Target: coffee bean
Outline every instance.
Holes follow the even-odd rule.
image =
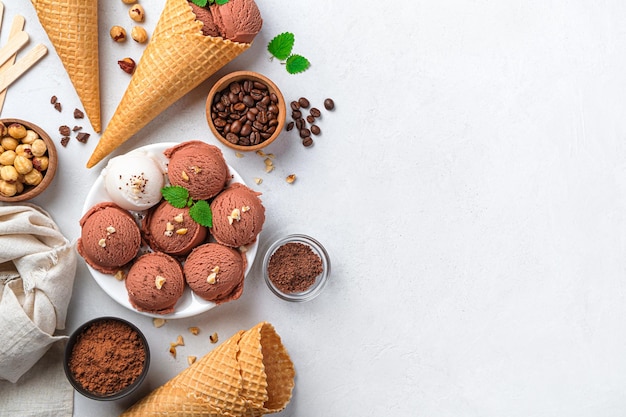
[[[246,104],[242,102],[237,102],[233,107],[233,108],[235,111],[240,112],[246,109]]]
[[[321,114],[320,110],[314,107],[312,109],[311,107],[310,113],[312,116],[316,118],[321,116]]]
[[[316,125],[312,125],[310,129],[312,134],[317,135],[319,135],[321,133],[321,129]]]
[[[227,140],[231,143],[236,144],[239,142],[239,138],[236,134],[232,133],[228,133],[226,136],[226,140]]]
[[[239,93],[241,90],[241,85],[237,82],[232,82],[229,86],[230,92],[232,92],[234,94],[239,94]]]
[[[291,109],[295,111],[300,109],[300,105],[299,104],[297,101],[292,101],[290,104]]]
[[[231,125],[230,132],[234,134],[239,134],[241,130],[242,126],[241,122],[239,120],[235,120]]]
[[[305,138],[311,135],[311,131],[309,129],[305,128],[302,128],[299,133],[301,138]]]
[[[315,117],[311,116],[313,115],[308,115],[306,118],[307,122],[312,123],[316,122],[315,121]]]
[[[242,100],[243,103],[248,107],[253,107],[255,104],[255,102],[253,98],[249,95],[245,95]]]
[[[295,110],[294,112],[293,110],[291,117],[295,120],[300,119],[302,116],[301,112],[297,110]]]
[[[304,98],[306,97],[301,97],[298,101],[298,102],[302,108],[308,108],[310,104],[308,99]]]
[[[303,129],[306,125],[306,123],[304,119],[297,119],[296,122],[296,126],[298,130],[299,130]]]
[[[328,98],[324,100],[324,105],[325,109],[331,111],[333,110],[335,106],[334,101],[330,98]]]
[[[252,128],[251,123],[248,122],[242,126],[240,132],[239,132],[242,137],[244,137],[249,136],[252,131]]]
[[[306,147],[310,147],[313,143],[313,139],[311,137],[307,137],[302,140],[302,144]]]
[[[253,87],[256,89],[262,90],[266,90],[269,88],[266,85],[260,82],[256,81],[253,82]]]
[[[292,121],[287,124],[286,129],[287,131],[291,131],[292,130],[294,126],[294,122]]]

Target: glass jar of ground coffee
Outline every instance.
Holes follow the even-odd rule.
[[[142,382],[148,371],[150,355],[148,345],[144,336],[136,326],[122,319],[111,317],[103,317],[89,321],[78,328],[70,337],[66,346],[64,366],[69,381],[77,391],[88,398],[100,400],[115,400],[123,397],[134,391]]]
[[[265,254],[263,262],[263,271],[266,283],[272,292],[284,300],[297,302],[308,301],[319,295],[327,283],[330,273],[330,257],[321,243],[309,236],[301,234],[294,234],[282,238],[271,244]]]

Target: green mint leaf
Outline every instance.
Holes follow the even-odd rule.
[[[215,3],[219,5],[223,5],[227,3],[228,3],[229,0],[215,0]]]
[[[194,4],[201,7],[205,7],[207,5],[208,1],[209,0],[191,0]]]
[[[186,206],[189,199],[189,193],[187,189],[183,187],[179,186],[167,186],[163,188],[162,187],[161,192],[166,201],[167,201],[173,206],[177,208],[183,208]]]
[[[192,219],[197,223],[205,227],[212,227],[212,212],[210,206],[207,201],[203,200],[199,200],[193,204],[190,209],[189,213]]]
[[[302,56],[297,54],[293,54],[288,57],[286,61],[286,69],[290,74],[294,74],[302,72],[306,70],[310,67],[310,62],[306,58]]]
[[[268,44],[268,50],[272,55],[280,60],[284,60],[288,58],[291,53],[293,46],[295,42],[295,37],[293,33],[288,32],[284,32],[274,37]]]

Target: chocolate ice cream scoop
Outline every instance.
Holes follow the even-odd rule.
[[[230,178],[228,167],[220,149],[201,141],[188,141],[168,149],[164,153],[170,160],[168,166],[168,177],[171,185],[181,186],[187,189],[191,198],[195,200],[205,200],[214,197],[223,189]]]
[[[173,312],[175,305],[182,295],[184,290],[184,279],[182,267],[175,259],[165,253],[153,252],[144,255],[137,259],[129,271],[125,283],[128,292],[130,304],[138,310],[158,314],[165,314]]]
[[[107,202],[95,205],[80,219],[81,235],[77,243],[77,249],[79,253],[91,267],[105,274],[115,274],[133,259],[137,254],[141,245],[141,236],[139,228],[134,219],[129,213],[113,203]]]
[[[242,295],[244,282],[245,259],[240,251],[215,243],[207,243],[194,249],[188,257],[184,265],[185,280],[194,293],[205,300],[214,302],[218,304],[237,299]]]
[[[203,35],[207,36],[211,36],[220,37],[221,35],[218,28],[213,19],[213,17],[209,8],[199,6],[190,1],[188,2],[191,7],[193,12],[196,16],[196,20],[197,20],[203,23],[202,31]]]
[[[224,245],[232,247],[238,247],[247,245],[254,242],[257,236],[261,232],[265,218],[265,209],[259,198],[260,193],[254,191],[240,183],[234,183],[219,194],[211,203],[211,207],[213,218],[213,226],[210,230],[216,241]]]
[[[221,37],[235,42],[244,43],[251,43],[255,37],[260,31],[263,23],[260,12],[254,0],[231,0],[222,5],[214,4],[209,7],[201,7],[189,2],[197,20],[203,23],[202,31],[205,36]]]

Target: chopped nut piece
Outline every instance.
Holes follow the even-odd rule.
[[[169,351],[171,355],[175,358],[176,358],[176,347],[172,344],[170,344],[170,346]]]
[[[107,239],[103,238],[101,239],[100,239],[98,243],[100,247],[104,248],[105,246],[106,248],[106,240]]]
[[[211,284],[215,284],[216,282],[217,273],[213,272],[212,273],[208,275],[207,279],[207,283]]]
[[[121,69],[125,72],[129,74],[133,74],[135,70],[136,66],[135,62],[132,58],[128,57],[127,57],[117,61],[118,64]]]
[[[174,221],[178,223],[182,223],[184,220],[183,213],[180,213],[174,217]]]
[[[275,159],[275,154],[271,153],[267,154],[266,154],[268,158],[273,159]]]
[[[193,327],[189,327],[189,329],[190,333],[194,335],[198,335],[200,331],[199,327],[195,327],[195,326]]]
[[[123,281],[126,277],[126,275],[124,271],[122,270],[118,270],[120,271],[117,271],[115,275],[114,274],[115,279],[119,281]]]
[[[174,232],[172,231],[168,231],[170,230],[166,231],[165,230],[164,235],[167,237],[172,237]]]
[[[173,224],[169,222],[166,225],[166,230],[169,231],[173,231],[175,228]]]
[[[244,213],[250,210],[250,206],[242,206],[241,211],[243,213]]]
[[[215,332],[209,336],[209,339],[212,344],[213,342],[213,344],[218,342],[218,334],[219,333]]]
[[[265,152],[261,150],[257,150],[256,153],[258,155],[262,157],[266,156]]]
[[[235,151],[235,156],[238,158],[242,158],[245,156],[242,153],[237,151],[236,153]]]
[[[176,346],[183,346],[185,345],[184,340],[182,335],[178,335],[176,342]]]
[[[158,275],[155,278],[155,284],[156,288],[160,290],[163,286],[166,281],[166,278],[162,276]]]
[[[180,235],[184,235],[187,234],[188,230],[187,228],[181,228],[176,230],[176,234]]]
[[[246,253],[248,251],[248,247],[246,246],[242,246],[238,247],[238,250],[242,253]]]
[[[235,220],[239,221],[241,219],[240,210],[237,208],[234,208],[229,216],[227,216],[230,225],[231,224],[232,225]]]
[[[272,165],[267,165],[265,168],[265,172],[268,173],[269,173],[274,170],[275,167]]]
[[[291,184],[295,182],[296,178],[296,176],[295,174],[291,174],[286,177],[286,179],[287,183]]]
[[[163,326],[166,322],[166,320],[162,318],[155,318],[154,317],[153,322],[154,327],[159,328]]]
[[[263,179],[258,177],[254,178],[255,183],[258,185],[262,183],[263,181]]]
[[[266,158],[264,161],[264,162],[266,166],[270,166],[273,165],[273,161],[269,158]]]
[[[184,171],[182,171],[181,174],[181,176],[183,180],[184,181],[188,182],[189,181],[189,177],[187,173]]]
[[[188,364],[191,365],[196,362],[197,357],[195,356],[188,356],[187,359]]]
[[[220,269],[219,266],[216,265],[212,270],[212,272],[217,273],[215,274],[219,273]]]
[[[113,226],[109,226],[106,228],[107,234],[112,234],[116,232],[116,230]]]
[[[196,166],[192,166],[191,168],[194,172],[194,173],[198,174],[202,172],[202,169],[200,167]]]

